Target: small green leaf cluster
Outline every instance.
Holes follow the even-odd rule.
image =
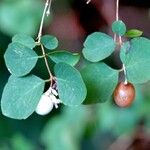
[[[110,99],[118,83],[118,78],[120,71],[112,68],[104,63],[103,60],[111,55],[115,50],[119,43],[112,38],[112,37],[104,33],[96,32],[87,37],[84,43],[84,47],[82,52],[84,57],[88,62],[86,66],[82,68],[80,72],[74,67],[80,60],[80,55],[77,53],[73,53],[63,50],[58,50],[58,42],[57,38],[51,35],[45,35],[41,37],[40,41],[37,42],[29,36],[22,34],[18,34],[14,36],[5,53],[4,57],[6,65],[11,75],[3,91],[1,103],[2,113],[8,117],[18,119],[25,119],[31,115],[35,110],[44,91],[45,85],[48,81],[53,84],[51,79],[43,79],[31,73],[33,69],[36,66],[39,59],[44,59],[48,60],[48,63],[52,62],[56,65],[49,69],[55,74],[53,76],[55,81],[59,97],[63,104],[69,106],[79,106],[85,99],[85,103],[93,103],[104,102]],[[150,80],[150,44],[150,40],[143,37],[138,37],[143,33],[138,30],[133,29],[126,32],[126,26],[121,20],[113,22],[112,26],[112,30],[116,35],[120,36],[133,37],[130,41],[120,43],[120,57],[123,64],[125,65],[127,80],[133,84],[144,83]],[[46,50],[42,55],[38,55],[41,47],[42,52]]]
[[[98,32],[93,33],[87,37],[84,43],[83,54],[86,59],[91,62],[89,66],[88,64],[81,72],[82,75],[87,87],[87,99],[86,97],[87,102],[91,103],[98,102],[103,102],[111,98],[111,97],[118,82],[118,77],[119,73],[124,69],[118,70],[116,70],[108,66],[103,62],[102,61],[108,57],[115,51],[118,46],[120,47],[120,57],[122,62],[125,66],[127,79],[130,82],[134,84],[138,84],[147,82],[150,78],[150,40],[146,38],[142,37],[138,37],[142,35],[142,32],[138,30],[134,29],[133,29],[126,31],[127,30],[126,25],[122,22],[124,21],[118,20],[120,21],[115,21],[112,25],[112,30],[118,37],[122,37],[123,36],[133,38],[129,41],[123,41],[120,43],[108,35],[104,33]]]
[[[133,29],[127,30],[125,23],[121,20],[117,20],[119,21],[114,21],[112,25],[112,29],[113,33],[114,33],[120,36],[124,36],[130,38],[140,37],[143,33],[143,32],[137,29]]]
[[[5,84],[4,90],[2,95],[1,106],[2,112],[5,116],[16,119],[25,119],[31,115],[35,110],[43,93],[46,82],[51,80],[42,79],[32,73],[33,68],[36,66],[38,59],[42,59],[46,57],[48,60],[52,61],[56,64],[53,69],[54,69],[54,74],[57,84],[58,91],[59,97],[64,104],[71,106],[78,105],[82,103],[86,96],[86,88],[81,76],[79,72],[73,66],[77,64],[80,58],[80,55],[76,53],[72,53],[64,50],[55,50],[58,46],[58,42],[57,38],[51,35],[45,35],[41,37],[40,43],[35,42],[34,39],[29,36],[22,34],[16,34],[12,39],[12,43],[9,44],[4,56],[5,63],[8,69],[11,74],[6,85]],[[48,52],[44,55],[38,55],[39,48],[42,44],[42,47],[47,49]]]
[[[113,23],[112,28],[113,32],[119,35],[124,35],[127,37],[133,38],[129,41],[123,42],[121,46],[120,53],[120,57],[122,62],[125,66],[127,73],[127,80],[135,84],[144,83],[150,80],[150,68],[149,70],[150,64],[150,41],[149,39],[144,37],[140,37],[143,33],[142,31],[135,29],[128,30],[126,33],[126,27],[124,27],[124,23],[121,21],[117,21]],[[119,30],[114,30],[118,27]]]

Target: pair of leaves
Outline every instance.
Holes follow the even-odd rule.
[[[26,35],[19,34],[15,36],[14,36],[12,40],[12,43],[10,44],[9,45],[4,56],[6,65],[11,74],[15,75],[16,76],[23,76],[29,73],[35,66],[39,57],[35,52],[33,49],[35,46],[35,42],[31,37]],[[78,54],[73,54],[69,52],[65,51],[55,51],[49,54],[50,59],[54,61],[55,63],[64,62],[69,64],[73,66],[78,62],[80,57],[79,56]],[[58,41],[56,37],[48,35],[46,35],[41,38],[41,42],[46,48],[51,50],[55,49],[58,45]]]
[[[12,75],[19,76],[23,76],[27,74],[34,68],[36,64],[38,59],[38,55],[33,51],[33,49],[35,46],[35,41],[29,36],[21,34],[17,34],[19,35],[14,36],[12,40],[12,41],[11,45],[10,43],[4,55],[5,62],[8,69]]]
[[[84,43],[84,45],[83,54],[86,59],[92,62],[97,62],[102,60],[106,58],[111,55],[114,50],[115,50],[116,44],[112,37],[104,33],[99,32],[95,32],[88,36]],[[115,21],[112,25],[112,28],[113,32],[121,36],[125,34],[126,30],[126,27],[124,23],[120,20],[119,21]]]
[[[54,72],[57,79],[57,85],[59,94],[59,98],[62,100],[63,104],[70,106],[74,106],[78,105],[82,103],[86,96],[86,88],[84,83],[80,74],[75,68],[71,67],[72,66],[76,65],[80,58],[79,54],[74,53],[73,55],[72,53],[65,51],[55,51],[48,53],[48,57],[57,64],[55,65],[54,69]],[[51,36],[46,35],[41,38],[41,42],[46,48],[50,50],[54,49],[58,46],[58,42],[56,38],[52,36]]]
[[[124,36],[123,35],[129,38],[133,38],[141,36],[143,33],[143,32],[137,29],[131,29],[127,31],[126,30],[126,26],[122,20],[120,20],[113,22],[112,27],[113,34],[114,33],[120,36]]]
[[[53,62],[58,63],[63,62],[68,64],[72,66],[75,66],[78,62],[80,58],[79,54],[77,53],[73,53],[66,51],[63,50],[59,51],[54,51],[47,54],[48,56]],[[57,48],[58,46],[58,42],[57,38],[51,35],[44,35],[43,37],[42,35],[41,42],[44,46],[46,48],[49,50],[53,50]]]
[[[126,27],[124,23],[120,20],[119,21],[115,21],[112,25],[112,31],[120,36],[126,35],[125,36],[127,37],[134,38],[134,39],[131,40],[131,42],[127,42],[122,46],[120,55],[122,61],[125,65],[127,73],[127,77],[130,82],[135,83],[143,83],[149,80],[150,80],[150,58],[149,59],[150,53],[150,40],[142,37],[140,38],[135,38],[136,37],[141,36],[143,32],[140,31],[136,29],[134,29],[128,30],[126,33]]]
[[[107,64],[101,63],[92,63],[94,64],[87,65],[81,72],[82,75],[85,83],[87,87],[87,97],[85,103],[93,103],[104,102],[110,98],[118,82],[118,71],[111,68],[106,65]],[[95,32],[88,36],[84,44],[83,54],[86,59],[92,62],[97,62],[102,60],[111,55],[114,50],[115,50],[116,44],[112,37],[109,36],[109,35],[99,32]]]
[[[37,77],[38,76],[30,75],[25,77],[21,77],[21,76],[25,76],[27,74],[34,68],[36,64],[38,59],[38,55],[35,53],[33,49],[36,45],[34,39],[29,36],[22,34],[17,34],[19,35],[15,35],[12,39],[12,42],[8,47],[5,53],[4,57],[6,65],[11,74],[12,74],[9,79],[7,84],[5,86],[2,96],[1,103],[2,113],[6,116],[11,118],[20,119],[25,119],[31,115],[34,111],[39,101],[44,89],[45,81]]]
[[[45,82],[45,81],[37,77],[38,76],[31,75],[24,77],[18,77],[11,75],[4,89],[2,96],[1,104],[2,112],[5,116],[16,119],[25,119],[31,115],[35,110],[42,94],[44,90]],[[54,70],[56,77],[57,84],[60,98],[65,105],[72,106],[80,105],[82,103],[86,96],[86,88],[84,83],[80,74],[76,69],[69,65],[64,63],[59,63],[55,65]]]
[[[136,38],[132,39],[130,43],[128,42],[123,45],[121,51],[121,59],[122,61],[125,65],[127,73],[127,77],[130,82],[135,83],[143,83],[148,81],[149,79],[150,81],[150,40],[146,38],[140,37],[138,38]]]

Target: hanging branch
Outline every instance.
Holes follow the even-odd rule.
[[[40,43],[41,37],[42,36],[42,32],[44,21],[46,15],[49,16],[50,15],[50,11],[51,3],[52,0],[47,0],[45,4],[45,6],[42,17],[40,25],[40,29],[39,30],[37,40],[38,38],[38,43]]]
[[[119,19],[119,0],[116,0],[116,21],[120,20]],[[122,69],[124,73],[124,75],[125,81],[124,79],[124,84],[127,84],[128,83],[127,79],[126,75],[127,77],[126,69],[124,64],[122,64]],[[119,36],[119,44],[121,48],[122,42],[122,38],[119,34],[118,38]],[[116,42],[116,34],[114,34],[114,39]]]
[[[92,0],[87,0],[86,4],[89,4],[91,1]]]
[[[116,21],[120,20],[119,19],[119,0],[116,0]]]
[[[50,70],[50,68],[48,64],[48,62],[44,48],[44,47],[41,43],[42,32],[44,23],[44,20],[46,15],[49,16],[50,15],[50,11],[52,0],[47,0],[45,4],[45,5],[41,21],[40,26],[40,28],[38,34],[37,41],[38,39],[37,44],[41,46],[41,48],[44,59],[47,70],[49,74],[50,79],[48,81],[50,80],[51,82],[51,87],[53,83],[52,82],[54,78]]]

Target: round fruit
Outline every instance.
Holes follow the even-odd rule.
[[[134,84],[129,83],[125,84],[126,83],[122,82],[118,84],[114,92],[114,100],[116,104],[120,107],[127,107],[131,105],[135,97],[135,89],[133,85]]]

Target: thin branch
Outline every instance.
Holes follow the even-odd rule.
[[[39,45],[41,48],[42,52],[46,67],[50,78],[49,81],[51,81],[51,85],[52,83],[54,78],[50,70],[50,69],[47,58],[44,47],[41,43],[41,39],[43,26],[45,17],[46,15],[49,16],[50,15],[50,11],[51,5],[52,0],[46,0],[46,1],[42,17],[40,25],[40,29],[39,30],[37,40],[39,41],[36,42],[38,46]]]
[[[92,0],[87,0],[86,4],[89,4],[91,1]]]
[[[120,20],[119,19],[119,0],[116,0],[116,21]]]
[[[49,5],[46,12],[46,15],[49,16],[51,11],[51,6],[52,0],[50,0],[49,3]]]
[[[114,34],[114,38],[113,36],[114,42],[118,43],[117,42],[117,36],[115,32]]]
[[[119,19],[119,0],[116,0],[116,21],[120,20]],[[122,38],[123,37],[119,36],[119,44],[121,47],[122,43]],[[116,36],[116,35],[115,34],[115,36]]]
[[[115,13],[116,11],[115,16],[115,20],[118,21],[119,19],[119,0],[116,0],[116,9]],[[117,37],[115,33],[114,35],[114,41],[116,42],[117,41]]]
[[[128,83],[127,78],[127,74],[125,66],[125,64],[121,64],[124,66],[122,66],[124,74],[125,79],[124,80],[124,84],[126,85]]]
[[[39,30],[37,40],[38,38],[38,42],[39,44],[41,39],[42,33],[42,32],[44,21],[46,14],[49,15],[51,14],[50,13],[49,9],[50,11],[51,3],[52,0],[46,0],[46,1],[43,13],[40,25],[40,29]],[[48,10],[49,12],[49,14],[48,14]]]
[[[125,66],[125,64],[122,64],[122,69],[124,73],[124,84],[127,84],[128,83],[127,78],[127,74]],[[120,20],[119,19],[119,0],[116,0],[116,21]],[[122,38],[123,37],[119,36],[119,42],[120,48],[122,45]],[[116,34],[114,34],[114,41],[116,41],[117,37],[116,38]]]
[[[48,64],[48,62],[44,48],[42,44],[40,45],[41,47],[42,53],[44,57],[45,64],[49,74],[51,82],[53,80],[53,76],[50,70],[50,68]]]

